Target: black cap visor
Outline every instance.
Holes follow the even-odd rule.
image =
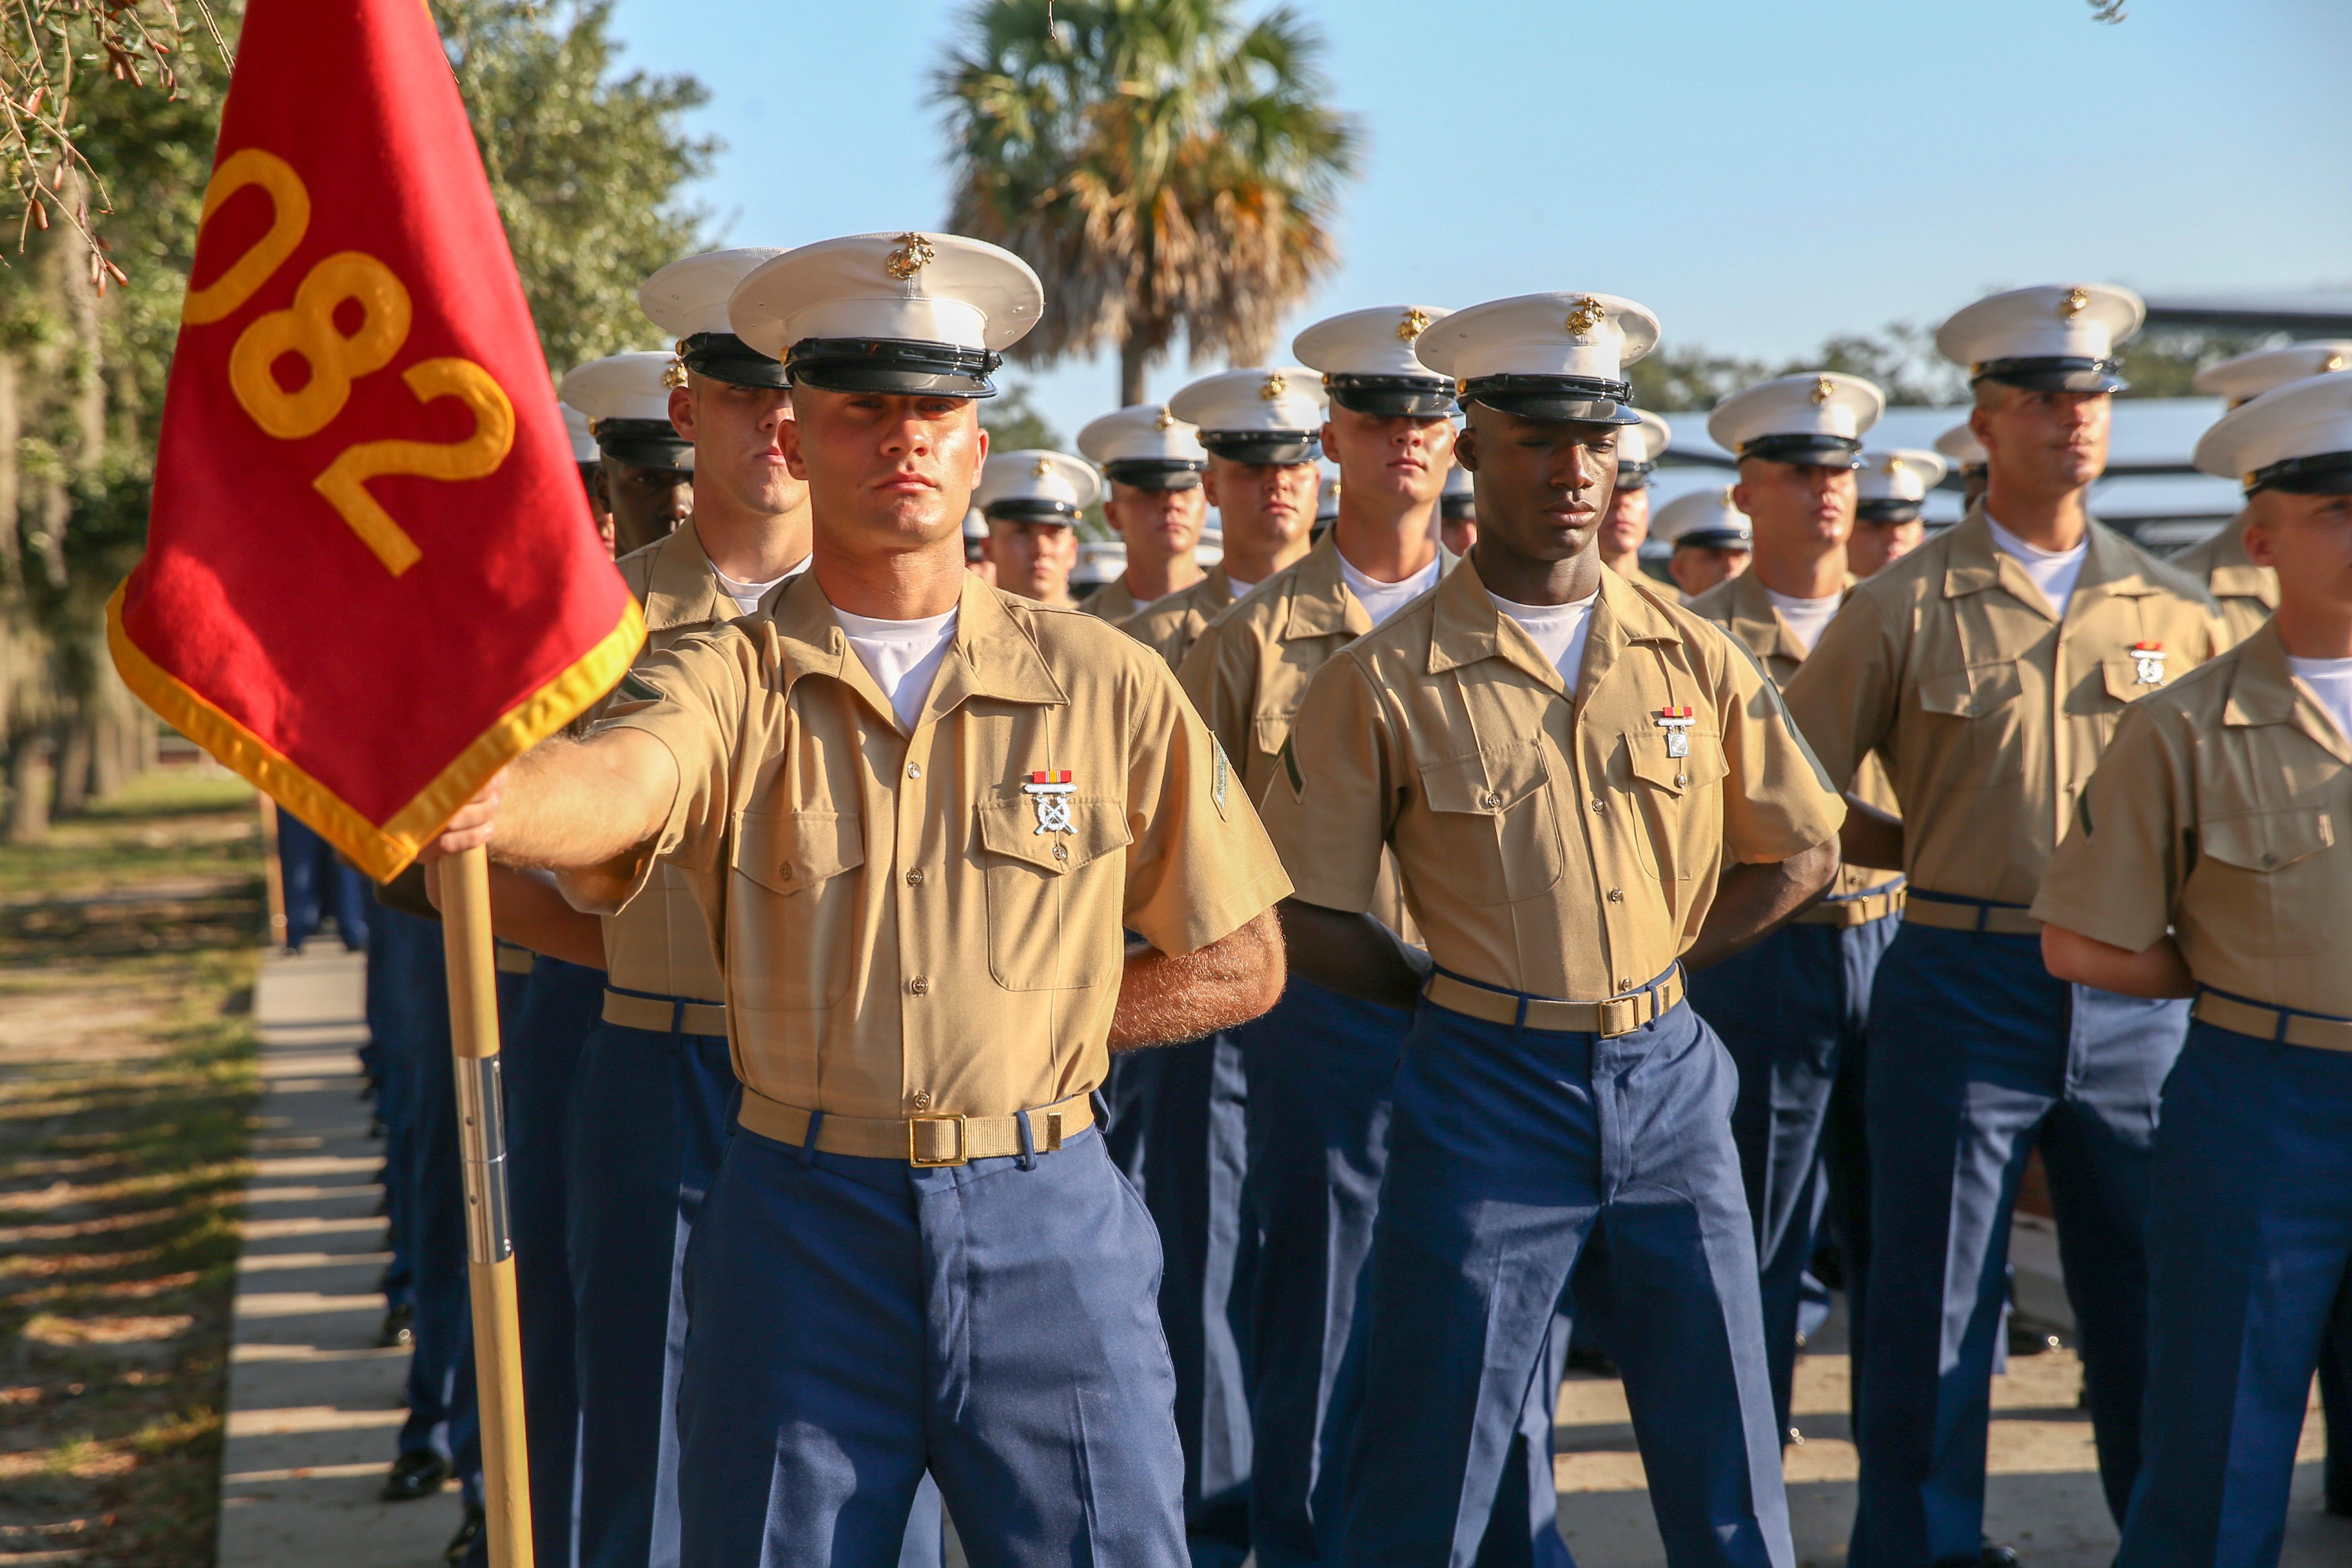
[[[2127,389],[2118,374],[2118,361],[2072,356],[2052,356],[1994,360],[1979,363],[1972,368],[1971,384],[1988,380],[2026,390],[2084,393],[2115,393]]]
[[[1859,521],[1880,524],[1895,524],[1917,521],[1922,515],[1921,503],[1913,500],[1888,498],[1863,500],[1857,502],[1856,514]]]
[[[1105,478],[1137,489],[1154,492],[1176,491],[1199,488],[1205,463],[1198,460],[1165,458],[1113,459],[1102,465]]]
[[[1199,438],[1207,451],[1226,460],[1254,466],[1294,466],[1314,460],[1319,449],[1316,432],[1304,430],[1225,431],[1202,431]]]
[[[1024,523],[1042,523],[1075,526],[1082,515],[1080,510],[1067,502],[1048,498],[1015,497],[992,501],[982,508],[983,515],[992,521]]]
[[[680,340],[677,353],[685,368],[694,374],[740,386],[785,390],[789,384],[782,363],[753,351],[733,333],[703,332]]]
[[[1441,498],[1440,508],[1442,517],[1450,520],[1475,519],[1475,495],[1446,495]]]
[[[1350,411],[1372,416],[1442,417],[1451,412],[1454,402],[1454,384],[1446,378],[1343,373],[1326,375],[1325,382],[1331,402]]]
[[[1621,459],[1617,468],[1614,488],[1621,492],[1647,489],[1656,464],[1650,462],[1627,462]]]
[[[1858,439],[1816,433],[1766,434],[1742,445],[1738,455],[1741,459],[1755,458],[1801,467],[1848,468],[1854,467],[1862,446]]]
[[[2249,478],[2244,489],[2249,496],[2267,489],[2293,494],[2321,495],[2352,494],[2352,452],[2341,452],[2289,458],[2255,471]]]
[[[1752,533],[1729,530],[1712,529],[1686,532],[1673,542],[1675,549],[1689,547],[1746,551],[1752,551]]]
[[[792,345],[783,364],[791,383],[839,393],[970,397],[987,397],[996,393],[989,375],[1002,364],[1002,356],[991,352],[925,341],[875,339],[808,339]]]
[[[1641,416],[1630,407],[1631,389],[1628,383],[1580,376],[1518,374],[1506,374],[1471,379],[1461,384],[1461,403],[1481,402],[1504,413],[1532,420],[1622,425],[1638,425]]]
[[[601,453],[618,461],[646,468],[689,470],[693,444],[680,437],[667,420],[609,418],[595,422],[593,432]]]

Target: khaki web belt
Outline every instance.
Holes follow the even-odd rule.
[[[859,1118],[826,1112],[820,1119],[815,1144],[817,1151],[862,1157],[902,1160],[918,1167],[961,1165],[976,1159],[1023,1154],[1019,1116],[921,1115],[909,1118]],[[739,1118],[742,1127],[781,1143],[799,1148],[806,1142],[811,1111],[770,1099],[745,1086]],[[1065,1141],[1095,1123],[1090,1096],[1081,1095],[1028,1111],[1033,1153],[1058,1152]]]

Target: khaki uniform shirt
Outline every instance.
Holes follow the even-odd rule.
[[[1164,596],[1119,623],[1121,628],[1160,654],[1172,670],[1177,669],[1210,623],[1226,612],[1234,603],[1232,582],[1221,563],[1211,566],[1201,582]]]
[[[1761,661],[1779,689],[1785,690],[1808,652],[1771,602],[1765,588],[1750,570],[1685,602],[1686,608],[1727,631]],[[1883,763],[1874,752],[1865,756],[1848,789],[1856,798],[1894,815],[1900,812]],[[1827,896],[1841,900],[1883,890],[1903,879],[1900,873],[1860,866],[1842,865]],[[1846,591],[1851,592],[1856,580],[1849,577]]]
[[[1665,973],[1697,935],[1727,861],[1777,862],[1832,839],[1845,815],[1842,798],[1806,749],[1763,671],[1717,629],[1647,587],[1604,572],[1591,620],[1575,700],[1530,637],[1493,605],[1473,562],[1324,667],[1309,689],[1261,810],[1303,901],[1352,912],[1370,910],[1384,844],[1393,848],[1407,903],[1439,967],[1491,986],[1572,1002],[1620,996]],[[1673,757],[1661,710],[1692,709],[1685,756]]]
[[[1119,578],[1099,588],[1076,604],[1079,609],[1116,624],[1135,615],[1145,606],[1138,602],[1128,586],[1126,575],[1122,574]]]
[[[1374,628],[1370,615],[1346,586],[1334,532],[1327,531],[1304,556],[1260,584],[1204,629],[1179,668],[1178,678],[1205,721],[1234,761],[1251,800],[1262,802],[1307,684],[1317,671],[1348,644]],[[1383,873],[1381,896],[1370,909],[1378,919],[1409,940],[1415,941],[1392,871]],[[1458,559],[1440,547],[1441,581]]]
[[[637,728],[663,742],[678,765],[678,793],[652,851],[677,867],[698,898],[721,959],[735,1069],[751,1093],[784,1105],[860,1118],[1013,1114],[1087,1093],[1103,1080],[1128,927],[1167,953],[1185,953],[1227,936],[1287,893],[1289,884],[1232,771],[1159,659],[1096,617],[1049,610],[964,576],[954,637],[912,734],[901,730],[812,574],[785,585],[771,615],[686,640],[634,671],[604,727]],[[1075,787],[1068,795],[1034,795],[1023,786],[1060,773]]]
[[[1831,777],[1851,779],[1870,752],[1884,756],[1905,821],[1905,854],[1911,888],[2016,906],[2028,906],[2126,705],[2212,657],[2222,635],[2202,587],[2095,521],[2063,626],[2019,563],[1998,550],[1980,510],[1855,587],[1786,690],[1789,708]],[[2162,659],[2134,656],[2134,643],[2154,644]]]
[[[2307,690],[2294,679],[2276,631],[2266,625],[2225,655],[2132,708],[2124,717],[2085,799],[2083,826],[2060,847],[2032,911],[2037,918],[2132,952],[2144,950],[2172,930],[2191,973],[2200,984],[2275,1006],[2352,1018],[2352,744]]]
[[[2242,511],[2212,538],[2171,558],[2169,564],[2203,583],[2220,607],[2228,644],[2233,645],[2243,640],[2268,620],[2277,605],[2278,593],[2275,570],[2252,564],[2242,540],[2246,516]]]
[[[624,910],[603,919],[609,984],[623,990],[715,1003],[723,991],[704,915],[685,879],[671,867],[656,867],[646,889]],[[618,570],[643,608],[648,634],[639,665],[692,634],[716,630],[742,615],[737,603],[720,589],[691,519],[669,535],[618,561]]]

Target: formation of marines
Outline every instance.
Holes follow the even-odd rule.
[[[2085,1401],[2125,1564],[2273,1563],[2315,1370],[2341,1390],[2333,1328],[2352,1256],[2352,380],[2343,343],[2240,357],[2201,383],[2234,405],[2197,449],[2246,491],[2246,510],[2208,545],[2171,563],[2091,517],[2139,300],[2121,288],[2062,285],[2011,290],[1961,310],[1937,335],[1974,407],[1935,450],[1873,449],[1881,390],[1828,371],[1773,378],[1723,400],[1708,435],[1735,457],[1735,479],[1657,509],[1647,495],[1667,423],[1632,406],[1626,371],[1659,341],[1643,306],[1565,289],[1452,310],[1401,303],[1309,327],[1292,363],[1227,370],[1079,435],[1076,451],[992,451],[976,416],[1004,352],[1039,320],[1036,277],[986,244],[929,232],[853,236],[790,250],[729,250],[665,268],[640,294],[673,351],[616,355],[572,371],[583,468],[649,642],[633,670],[573,734],[544,744],[452,821],[436,853],[488,844],[501,941],[514,944],[507,1063],[539,1552],[585,1565],[929,1564],[941,1561],[943,1508],[973,1563],[1265,1566],[1568,1563],[1553,1517],[1554,1399],[1573,1344],[1620,1370],[1668,1561],[1792,1568],[1782,1448],[1812,1270],[1832,1250],[1846,1297],[1861,1493],[1849,1561],[1871,1568],[2015,1563],[1982,1533],[1991,1378],[2004,1349],[2011,1213],[2032,1153],[2046,1170],[2085,1376]],[[456,1191],[445,1085],[411,1071],[394,1131],[408,1164],[453,1168],[395,1189],[394,1226],[411,1268],[417,1373],[389,1495],[419,1497],[466,1468],[462,1308],[429,1235]],[[1097,506],[1128,547],[1121,579],[1073,604],[1076,524]],[[386,920],[374,988],[430,984],[415,913]],[[1956,468],[1970,493],[1963,519],[1929,537],[1923,503]],[[1664,583],[1641,563],[1645,538],[1670,546]]]

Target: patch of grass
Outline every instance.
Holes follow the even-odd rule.
[[[144,775],[121,793],[83,815],[57,821],[44,838],[29,845],[0,845],[0,918],[16,923],[40,915],[41,907],[179,884],[201,904],[212,896],[205,883],[241,894],[240,882],[260,874],[261,822],[255,790],[235,775],[187,768]],[[47,919],[65,922],[52,933],[71,942],[76,923],[68,909],[50,909]]]
[[[87,1563],[137,1568],[199,1568],[213,1562],[239,1196],[257,1081],[249,1003],[262,925],[259,825],[249,788],[231,778],[168,775],[146,780],[101,812],[58,826],[46,844],[0,849],[0,1010],[11,1018],[0,1054],[0,1550],[72,1550]],[[192,896],[186,882],[210,876],[217,889]]]

